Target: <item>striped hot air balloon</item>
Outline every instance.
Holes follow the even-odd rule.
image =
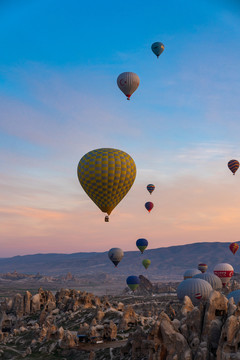
[[[148,184],[147,186],[147,190],[148,190],[150,194],[154,191],[155,187],[153,184]]]
[[[130,100],[131,95],[135,92],[138,87],[140,83],[140,79],[139,79],[138,75],[132,72],[126,72],[122,73],[118,76],[117,81],[118,86],[122,92],[126,95],[128,101],[129,100]]]
[[[233,268],[230,264],[226,263],[220,263],[216,265],[214,269],[214,274],[218,276],[221,280],[224,288],[228,282],[229,282],[234,273],[234,269]]]
[[[239,245],[236,243],[231,243],[229,246],[229,248],[234,255],[235,255],[235,254],[239,248]]]
[[[198,278],[206,281],[209,282],[213,289],[216,290],[222,289],[222,283],[219,277],[211,273],[203,273],[195,275],[194,274],[193,278]]]
[[[198,264],[198,270],[199,270],[203,273],[205,273],[208,268],[208,265],[203,263],[199,263],[201,264]]]
[[[239,163],[237,160],[230,160],[228,163],[228,167],[231,171],[233,174],[234,176],[235,174],[238,169],[240,164]]]
[[[206,281],[202,279],[195,278],[191,278],[183,281],[180,283],[177,289],[177,294],[179,301],[183,301],[185,296],[188,296],[191,300],[193,304],[194,305],[198,305],[200,301],[205,301],[209,298],[210,294],[213,289],[209,282]]]

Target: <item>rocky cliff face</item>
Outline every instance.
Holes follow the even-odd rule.
[[[207,302],[195,308],[188,297],[185,297],[184,302],[178,317],[171,320],[165,312],[161,312],[157,320],[152,327],[147,333],[139,328],[129,339],[127,344],[121,350],[125,359],[160,360],[233,360],[240,359],[240,307],[235,305],[232,300],[228,301],[224,295],[214,290]]]
[[[174,296],[170,298],[150,296],[122,296],[120,302],[118,298],[97,297],[89,293],[67,289],[63,289],[57,292],[55,296],[49,291],[39,289],[38,293],[33,295],[28,290],[23,297],[19,294],[2,302],[0,306],[0,358],[16,360],[21,358],[33,356],[37,359],[74,359],[85,360],[89,359],[102,360],[211,360],[235,360],[240,359],[240,306],[234,304],[232,299],[228,300],[221,292],[213,291],[208,301],[195,308],[188,297],[184,297],[184,301],[181,305]],[[87,339],[90,343],[81,345],[78,336],[83,339]],[[95,343],[99,338],[104,342],[101,349]],[[116,342],[106,343],[116,338]]]

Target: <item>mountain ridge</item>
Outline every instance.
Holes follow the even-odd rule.
[[[47,275],[63,274],[69,271],[73,274],[84,275],[88,274],[93,275],[96,271],[113,275],[124,275],[139,272],[145,273],[142,264],[142,260],[146,258],[150,259],[152,263],[147,271],[148,274],[159,276],[166,276],[172,274],[182,274],[187,268],[196,268],[200,262],[204,262],[208,264],[210,272],[212,271],[215,265],[220,262],[227,262],[231,264],[238,273],[240,270],[240,264],[238,252],[234,256],[229,249],[230,242],[201,242],[196,243],[145,250],[143,255],[138,251],[126,251],[122,260],[116,270],[108,258],[108,251],[100,252],[81,252],[68,254],[60,253],[55,253],[24,255],[19,255],[8,258],[0,258],[0,273],[14,271],[26,273],[35,273],[40,272]]]

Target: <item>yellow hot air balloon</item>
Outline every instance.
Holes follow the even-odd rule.
[[[136,176],[136,168],[134,160],[125,152],[120,150],[109,148],[101,148],[89,152],[83,156],[79,163],[77,172],[79,181],[85,192],[102,211],[110,215],[112,211],[124,197],[128,192],[133,184]],[[108,221],[108,216],[106,216],[104,221]]]

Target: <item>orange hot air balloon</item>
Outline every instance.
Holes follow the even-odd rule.
[[[234,255],[235,255],[235,254],[239,248],[239,245],[236,243],[231,243],[229,246],[229,248]]]

